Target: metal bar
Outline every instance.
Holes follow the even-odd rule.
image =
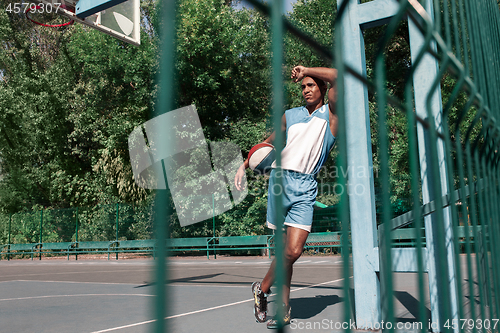
[[[271,42],[272,56],[271,60],[272,66],[272,114],[275,137],[274,144],[277,152],[276,157],[276,164],[275,183],[279,188],[283,188],[282,174],[281,169],[281,152],[284,146],[284,135],[281,129],[282,125],[282,117],[284,101],[282,69],[283,59],[283,42],[284,30],[282,18],[283,8],[283,0],[277,0],[272,2],[271,13]],[[284,296],[283,285],[284,287],[287,272],[285,272],[284,240],[283,225],[284,219],[283,210],[282,191],[280,191],[276,202],[276,210],[273,212],[276,223],[275,270],[275,280],[277,288],[277,313],[278,323],[277,332],[284,332],[283,322],[279,318],[284,318],[285,312],[285,308],[281,306]],[[269,195],[276,195],[273,190]]]
[[[345,17],[337,20],[335,45],[341,44],[342,57],[336,56],[336,66],[341,66],[343,74],[337,82],[342,82],[343,92],[338,91],[338,98],[343,97],[342,101],[343,123],[339,112],[339,122],[338,131],[346,129],[337,141],[340,156],[345,158],[338,167],[346,173],[338,180],[343,193],[349,191],[350,195],[343,199],[342,204],[349,206],[349,225],[352,236],[353,280],[355,304],[355,318],[358,329],[373,329],[373,323],[380,323],[382,319],[380,308],[380,280],[376,273],[367,262],[379,245],[377,239],[376,207],[374,183],[373,166],[368,97],[368,88],[364,82],[353,76],[348,70],[348,66],[360,73],[366,78],[366,64],[364,39],[357,15],[358,1],[350,0],[344,0],[337,4],[339,13],[343,11]],[[359,195],[348,190],[358,188],[364,189]],[[345,211],[341,221],[343,230],[347,217]],[[342,248],[343,255],[349,255],[350,251]],[[367,171],[361,174],[357,173],[354,169]],[[342,242],[347,242],[347,235]]]
[[[478,278],[477,283],[480,285],[486,281],[485,272],[481,267],[484,267],[484,263],[482,260],[484,257],[484,246],[486,245],[484,241],[484,230],[479,237],[474,239],[478,239],[482,241],[482,245],[476,250],[477,270]],[[482,227],[484,226],[488,218],[486,210],[484,194],[484,190],[478,192],[477,197],[478,197],[479,215],[479,220]],[[480,318],[484,321],[486,314],[485,303],[486,301],[484,292],[482,288],[478,288],[479,294],[479,304],[481,316]],[[474,152],[474,165],[476,173],[476,176],[480,177],[485,175],[482,175],[482,168],[481,163],[479,157],[479,153],[477,149]]]
[[[488,195],[489,199],[488,204],[490,211],[491,220],[489,224],[490,226],[486,231],[488,232],[487,237],[488,239],[489,251],[487,255],[488,264],[490,268],[488,271],[488,277],[489,283],[484,286],[488,294],[490,307],[489,310],[489,318],[498,318],[498,297],[493,297],[494,295],[498,295],[499,281],[498,268],[496,265],[496,258],[495,254],[498,253],[498,243],[494,241],[496,235],[495,230],[499,220],[497,203],[496,190],[493,186],[488,186]],[[492,165],[488,162],[488,170],[487,168],[488,177],[491,181],[491,184],[496,184],[496,178],[493,171]]]
[[[451,205],[468,198],[471,194],[469,185],[465,185],[463,189],[458,189],[449,194],[442,196],[442,207],[440,208],[445,208]],[[405,227],[409,225],[415,221],[414,215],[416,210],[413,210],[398,216],[392,219],[389,224],[391,230],[399,229]],[[435,212],[437,208],[434,200],[426,204],[419,206],[419,212],[422,216],[426,216],[431,214]],[[483,182],[484,181],[480,180],[471,185],[473,186],[473,194],[480,190],[484,188]],[[385,229],[385,224],[381,224],[378,229]]]
[[[213,239],[215,239],[215,209],[214,198],[214,194],[212,194],[213,213]],[[216,254],[215,245],[214,248],[214,259],[216,259]]]
[[[389,36],[391,36],[397,28],[399,22],[405,12],[407,3],[399,8],[397,13],[391,20],[383,38],[379,43],[376,57],[375,68],[375,77],[377,88],[378,120],[379,134],[379,148],[380,170],[382,189],[381,197],[382,205],[382,223],[389,222],[391,217],[390,204],[390,195],[389,146],[386,113],[387,103],[385,98],[386,80],[385,56],[383,51],[389,41]],[[390,231],[387,227],[383,232],[379,233],[380,269],[381,291],[381,299],[382,321],[394,324],[393,266]],[[383,331],[394,332],[394,327],[392,326]]]
[[[494,248],[491,254],[493,271],[493,281],[495,282],[494,289],[495,300],[494,305],[494,309],[492,318],[500,318],[500,301],[498,297],[500,290],[500,245],[500,228],[499,224],[500,218],[500,208],[494,203],[498,203],[499,197],[499,190],[497,185],[493,192],[492,201],[493,199],[492,205],[495,209],[495,219],[496,223],[493,223],[491,233],[491,243],[494,244]],[[498,184],[499,180],[498,176],[498,172],[495,167],[491,172],[494,184]]]
[[[43,242],[43,238],[42,234],[43,230],[43,208],[40,212],[40,232],[39,243],[42,244]],[[41,260],[42,254],[40,250],[39,256],[39,260]]]
[[[338,72],[337,86],[338,100],[337,98],[336,109],[339,123],[337,135],[338,139],[337,145],[339,152],[336,165],[342,170],[347,170],[347,143],[345,101],[345,90],[346,68],[342,46],[343,44],[343,34],[341,30],[341,21],[340,21],[341,13],[335,22],[335,37],[336,41],[334,48],[335,55],[337,60],[335,66]],[[347,191],[342,191],[340,202],[340,220],[342,224],[342,247],[341,251],[342,261],[342,274],[344,281],[343,285],[344,303],[344,322],[349,323],[351,320],[351,305],[352,301],[350,287],[350,259],[349,236],[350,227],[349,204]],[[338,179],[338,183],[345,189],[347,185],[347,179],[343,172],[341,172]],[[347,6],[348,0],[342,0],[339,4],[339,13],[343,12]],[[351,331],[350,325],[343,331],[350,333]],[[378,313],[373,316],[378,319]]]
[[[78,217],[78,207],[76,207],[75,218],[75,226],[76,224],[75,231],[75,241],[78,242],[78,222],[79,224]]]
[[[420,207],[419,178],[418,153],[416,123],[413,100],[413,88],[412,81],[408,80],[405,87],[406,109],[408,137],[409,163],[411,178],[411,191],[412,195],[415,226],[416,230],[422,230],[423,226],[422,216],[420,212]],[[425,306],[426,293],[424,289],[424,270],[427,265],[423,263],[428,259],[422,253],[423,246],[421,237],[417,233],[416,238],[416,253],[418,281],[418,288],[419,306],[418,311],[419,317],[416,319],[422,324],[421,333],[427,332],[426,326],[427,322],[427,309]],[[423,47],[413,63],[412,70],[414,70],[423,57],[425,50]],[[430,40],[430,33],[427,38],[427,44]],[[409,21],[410,30],[412,23]],[[383,228],[384,224],[378,228]]]
[[[168,330],[166,319],[168,312],[167,304],[168,286],[165,282],[168,280],[167,250],[169,234],[169,223],[172,212],[170,205],[170,200],[168,184],[164,162],[162,161],[163,176],[166,186],[166,190],[156,190],[154,203],[155,207],[154,222],[157,242],[156,244],[157,254],[155,273],[155,315],[154,331],[157,333],[162,333]],[[158,78],[159,84],[159,90],[157,103],[157,107],[153,107],[152,118],[174,109],[175,57],[176,22],[177,0],[167,0],[159,3],[160,9],[159,13],[161,25],[160,34],[160,56],[159,67],[160,69]],[[169,124],[165,124],[167,129]]]
[[[8,262],[10,259],[10,253],[11,235],[11,230],[12,214],[13,216],[12,212],[9,216],[8,234],[8,249],[7,254]]]
[[[119,224],[119,203],[117,203],[116,206],[116,227],[115,225],[116,230],[116,234],[115,241],[118,242],[118,238],[119,234],[118,230]],[[116,260],[118,260],[118,252],[116,252]],[[108,261],[109,259],[109,252],[108,254]]]

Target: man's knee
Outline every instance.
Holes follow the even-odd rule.
[[[299,247],[287,247],[285,252],[285,256],[288,261],[292,263],[294,262],[301,256],[302,252],[303,249]]]

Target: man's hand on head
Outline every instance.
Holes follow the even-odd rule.
[[[292,70],[291,78],[294,79],[294,82],[298,82],[304,78],[305,77],[305,73],[306,67],[302,66],[295,66]]]

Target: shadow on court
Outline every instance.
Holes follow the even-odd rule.
[[[292,308],[292,317],[296,319],[309,319],[315,317],[330,306],[335,305],[343,300],[337,295],[317,295],[312,297],[307,297],[293,298],[289,301]]]

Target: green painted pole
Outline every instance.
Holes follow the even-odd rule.
[[[76,209],[76,227],[75,242],[78,242],[78,229],[79,225],[77,224],[79,224],[78,217],[78,206]],[[75,260],[77,260],[77,253],[75,256]],[[69,259],[69,254],[68,256],[68,261]]]
[[[115,240],[118,241],[118,231],[119,215],[119,203],[117,203],[116,206],[116,220],[115,218],[116,227],[115,229],[116,233]]]
[[[214,198],[214,194],[212,194],[213,213],[213,236],[215,239],[215,209]],[[215,245],[214,248],[214,259],[216,259],[216,254]]]
[[[43,240],[42,231],[43,233],[43,208],[40,213],[40,232],[39,243],[42,244]],[[39,251],[39,260],[41,260],[41,251]]]
[[[168,280],[167,249],[169,233],[169,224],[172,211],[170,204],[169,188],[166,173],[165,161],[162,161],[163,177],[165,181],[166,189],[162,189],[156,190],[154,207],[155,213],[155,218],[154,222],[157,242],[157,256],[155,273],[155,310],[154,314],[155,320],[153,331],[156,333],[163,333],[169,330],[165,319],[168,313]],[[175,89],[175,52],[177,0],[160,1],[160,20],[162,23],[160,31],[160,57],[159,66],[160,68],[158,77],[159,91],[157,101],[157,106],[153,107],[152,118],[159,116],[174,109],[176,99],[174,95]],[[165,124],[166,129],[171,124]]]
[[[335,66],[338,70],[337,89],[338,98],[336,106],[338,117],[338,130],[337,135],[338,141],[337,145],[339,152],[336,165],[341,170],[347,170],[347,139],[345,109],[345,73],[346,69],[343,57],[341,20],[335,20],[335,45],[333,50],[335,55]],[[350,295],[350,283],[346,282],[350,280],[350,259],[349,236],[350,228],[349,205],[347,191],[342,191],[339,206],[340,221],[342,229],[341,242],[342,270],[342,274],[344,281],[342,288],[345,295]],[[344,322],[351,322],[351,297],[346,296],[343,303],[344,317]],[[342,171],[339,173],[338,182],[342,188],[346,188],[347,184],[347,178]],[[349,325],[343,332],[351,333],[351,329]],[[347,0],[343,0],[343,2],[338,2],[343,6],[347,5]]]
[[[272,65],[272,106],[273,124],[275,136],[274,144],[277,152],[276,165],[275,183],[281,190],[283,186],[281,167],[281,152],[284,146],[284,134],[281,130],[281,121],[283,113],[284,100],[283,83],[283,75],[282,70],[284,54],[283,47],[283,39],[284,35],[283,30],[283,0],[277,0],[272,2],[271,13],[271,43],[272,57],[271,61]],[[283,301],[283,287],[285,283],[286,275],[285,269],[284,246],[283,240],[285,240],[282,225],[284,221],[283,215],[282,192],[280,190],[275,211],[273,212],[277,227],[276,232],[275,273],[275,279],[277,290],[276,304],[281,305]],[[284,318],[285,310],[283,306],[278,306],[276,314],[277,318]],[[282,333],[284,329],[282,320],[278,320],[277,332]],[[273,191],[269,190],[269,195],[274,195]]]
[[[7,256],[9,262],[10,259],[10,251],[11,235],[11,225],[12,215],[11,213],[9,218],[8,235],[8,251]]]
[[[78,207],[76,207],[76,212],[75,216],[76,224],[75,237],[75,241],[78,242]]]
[[[116,238],[116,242],[118,242],[118,231],[119,215],[119,203],[117,203],[116,206]],[[116,260],[118,260],[118,252],[116,252]]]

